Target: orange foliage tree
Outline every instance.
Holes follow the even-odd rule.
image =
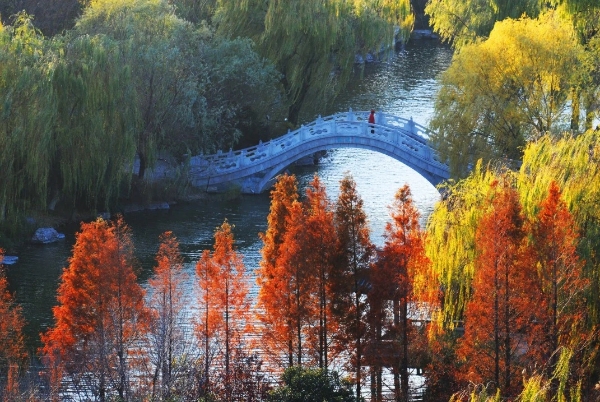
[[[196,265],[196,275],[198,283],[198,296],[200,304],[196,325],[196,331],[204,357],[200,395],[204,396],[211,390],[210,378],[211,366],[215,353],[215,342],[212,341],[216,339],[216,320],[214,318],[215,313],[213,312],[214,304],[212,301],[212,289],[215,285],[212,278],[216,277],[214,264],[211,259],[211,254],[210,250],[204,250]]]
[[[573,218],[561,196],[560,190],[556,182],[551,182],[546,199],[541,202],[539,212],[532,224],[532,237],[538,269],[539,291],[541,298],[537,308],[538,319],[544,328],[543,336],[534,340],[540,347],[540,364],[547,363],[546,374],[552,374],[559,357],[559,347],[568,347],[572,350],[581,350],[580,345],[586,341],[584,326],[586,321],[585,294],[588,284],[583,274],[583,263],[577,255],[578,231]]]
[[[115,396],[125,400],[133,398],[131,365],[133,361],[131,355],[138,347],[147,329],[149,314],[144,305],[144,291],[136,281],[133,248],[130,231],[120,217],[114,224],[100,219],[90,223],[82,223],[81,230],[77,235],[68,267],[63,270],[57,294],[58,305],[53,308],[55,324],[42,335],[42,355],[53,374],[54,386],[59,388],[61,379],[72,379],[69,391],[82,392],[87,398],[92,394],[102,402]],[[56,389],[52,396],[58,397]]]
[[[473,295],[465,310],[465,332],[459,346],[458,355],[463,359],[466,379],[475,383],[490,383],[502,390],[502,395],[516,395],[522,386],[521,371],[528,366],[531,340],[540,336],[539,326],[536,322],[535,312],[538,306],[534,298],[536,278],[535,266],[532,262],[532,251],[526,244],[526,232],[517,193],[505,175],[501,182],[494,183],[490,191],[491,204],[488,211],[479,221],[476,234],[476,271],[473,281]]]
[[[279,312],[285,323],[284,331],[291,336],[291,346],[294,350],[295,364],[301,366],[304,361],[308,360],[306,340],[308,334],[314,323],[314,317],[317,312],[314,288],[315,280],[313,271],[308,265],[304,253],[305,235],[304,231],[305,217],[303,203],[294,200],[290,207],[286,222],[286,230],[280,255],[277,260],[277,273],[279,277],[279,283],[274,297],[286,303]]]
[[[27,356],[23,334],[23,328],[25,324],[22,315],[22,310],[20,306],[16,304],[13,296],[8,290],[8,282],[6,278],[2,263],[4,252],[0,248],[0,346],[0,376],[7,379],[4,389],[4,392],[0,394],[6,400],[14,399],[17,395],[18,391],[18,377],[20,370],[26,362]]]
[[[221,393],[224,400],[229,401],[233,399],[233,389],[241,386],[233,381],[233,375],[232,364],[235,357],[235,353],[243,342],[243,336],[248,332],[250,324],[248,291],[249,279],[241,257],[234,249],[234,238],[231,225],[226,220],[215,232],[215,241],[212,255],[208,261],[206,251],[197,266],[197,271],[200,288],[205,290],[203,296],[207,311],[204,316],[205,322],[201,321],[199,327],[205,329],[204,333],[205,337],[213,336],[211,340],[206,337],[205,341],[217,343],[221,346],[221,353],[216,354],[223,371],[223,383],[224,389],[220,390],[213,387],[212,392]]]
[[[365,296],[367,292],[366,280],[374,249],[370,239],[370,233],[362,199],[356,189],[356,182],[347,174],[340,182],[340,193],[336,204],[335,215],[335,226],[338,238],[338,259],[335,274],[332,279],[333,295],[333,312],[340,324],[340,328],[336,335],[337,349],[344,350],[351,355],[348,367],[349,371],[354,372],[356,385],[356,395],[361,395],[363,349],[366,335],[366,319],[367,305]]]
[[[372,350],[370,360],[378,372],[371,375],[376,383],[371,389],[378,401],[381,397],[381,365],[391,365],[394,378],[394,390],[396,400],[408,401],[409,395],[408,371],[410,339],[414,329],[410,318],[422,314],[425,307],[419,303],[413,286],[417,277],[429,269],[429,263],[424,250],[424,233],[419,224],[419,212],[414,204],[409,186],[405,185],[396,192],[394,203],[390,208],[392,221],[387,223],[385,231],[385,245],[371,271],[372,290],[369,294],[369,301],[371,308],[371,338]],[[383,337],[391,341],[389,348],[385,348],[382,342]],[[387,301],[391,301],[391,311],[385,308]],[[386,316],[391,312],[391,317]]]
[[[271,362],[281,367],[291,367],[294,363],[294,331],[291,321],[290,313],[292,300],[290,289],[286,282],[287,276],[280,272],[281,266],[277,264],[278,259],[287,246],[284,242],[284,238],[288,229],[287,222],[292,204],[298,200],[297,182],[295,176],[281,175],[277,180],[271,193],[270,211],[267,220],[267,230],[259,235],[264,244],[261,251],[262,257],[257,274],[257,282],[259,289],[257,304],[257,317],[261,325],[261,341],[264,351],[269,357]]]
[[[160,235],[160,244],[156,259],[157,264],[154,270],[154,276],[148,280],[150,295],[148,305],[151,315],[148,337],[148,346],[146,350],[151,365],[152,399],[168,400],[176,392],[175,385],[181,382],[182,376],[190,363],[189,358],[191,354],[189,336],[185,330],[187,326],[185,308],[190,301],[182,287],[187,276],[183,271],[183,262],[179,249],[179,244],[172,232],[168,231]]]
[[[324,369],[329,363],[328,354],[332,337],[330,336],[332,291],[331,286],[331,277],[336,257],[336,236],[333,221],[333,213],[324,188],[316,175],[311,183],[305,202],[297,202],[296,179],[283,176],[274,189],[268,231],[262,236],[265,243],[258,281],[260,287],[258,309],[263,328],[271,345],[277,346],[273,354],[287,355],[287,365],[302,364],[306,362],[315,363]]]
[[[318,323],[315,331],[310,331],[308,339],[312,345],[312,350],[316,352],[319,368],[327,368],[329,364],[329,352],[331,341],[331,335],[334,331],[336,324],[332,319],[332,285],[335,279],[334,271],[338,248],[336,231],[334,224],[334,215],[324,187],[316,174],[306,192],[307,197],[304,204],[305,221],[302,225],[300,240],[300,253],[304,260],[304,268],[313,275],[315,286],[312,290],[315,294],[315,300],[317,301]]]

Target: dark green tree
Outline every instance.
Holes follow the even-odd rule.
[[[220,0],[214,20],[218,32],[228,37],[249,37],[256,42],[258,53],[272,61],[283,76],[283,84],[288,108],[287,117],[290,123],[296,126],[299,122],[300,114],[309,94],[312,103],[318,100],[322,102],[330,101],[349,79],[356,54],[376,53],[385,47],[393,46],[395,26],[399,28],[405,38],[412,27],[414,19],[408,0],[395,1],[361,0],[351,2],[338,0],[290,0],[265,2],[261,0]]]
[[[353,395],[351,384],[340,379],[338,373],[334,371],[328,371],[324,369],[317,369],[303,368],[299,366],[295,366],[286,369],[282,377],[284,385],[277,388],[270,393],[268,399],[271,402],[354,402],[358,399]]]

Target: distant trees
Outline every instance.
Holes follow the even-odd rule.
[[[37,30],[31,17],[23,13],[16,15],[11,24],[0,27],[0,91],[4,108],[0,138],[4,145],[0,151],[0,170],[7,173],[0,189],[0,223],[4,230],[13,229],[28,210],[63,209],[111,210],[120,196],[128,195],[136,153],[139,158],[138,175],[143,178],[160,153],[177,163],[184,163],[189,155],[226,150],[236,145],[242,134],[263,124],[267,114],[277,120],[283,106],[280,102],[280,75],[272,64],[257,55],[250,40],[241,38],[230,40],[215,36],[207,26],[197,26],[177,16],[173,5],[166,1],[136,0],[87,2],[74,28],[48,40]],[[141,191],[151,191],[147,185],[135,186]]]
[[[218,1],[214,22],[219,33],[227,37],[249,37],[256,43],[258,52],[272,62],[283,76],[282,81],[287,109],[287,118],[294,125],[300,124],[300,113],[309,99],[325,102],[331,99],[349,79],[355,55],[381,51],[382,47],[394,45],[394,27],[399,27],[404,38],[412,28],[414,19],[409,0],[380,2],[371,0],[361,0],[356,2],[307,0],[300,3],[293,1],[264,2],[256,0],[241,2],[234,0]]]

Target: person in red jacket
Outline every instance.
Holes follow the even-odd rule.
[[[375,115],[375,110],[373,109],[371,109],[368,119],[369,127],[371,128],[371,132],[372,134],[374,133]]]

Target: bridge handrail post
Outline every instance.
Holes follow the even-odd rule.
[[[304,125],[302,124],[299,130],[299,137],[301,142],[305,140],[306,138],[306,130]]]
[[[355,121],[356,119],[351,107],[349,110],[347,114],[347,121]]]

